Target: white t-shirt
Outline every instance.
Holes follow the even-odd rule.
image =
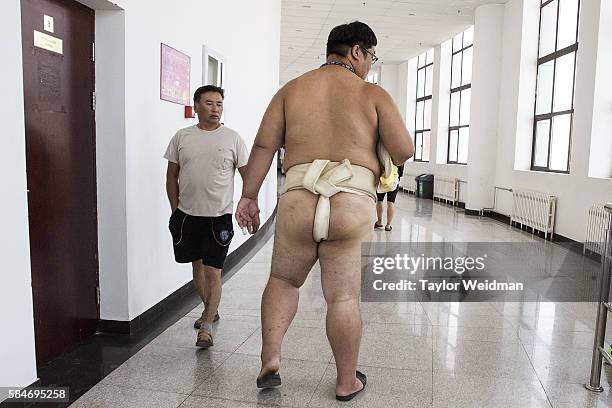
[[[164,158],[179,165],[179,202],[178,207],[185,213],[195,216],[218,216],[233,212],[234,177],[236,169],[247,164],[249,153],[243,140],[237,132],[223,125],[212,131],[203,130],[196,125],[178,131],[171,140],[165,153]]]

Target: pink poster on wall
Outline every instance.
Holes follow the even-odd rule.
[[[186,106],[191,104],[190,93],[190,57],[165,44],[161,43],[160,95],[160,99]]]

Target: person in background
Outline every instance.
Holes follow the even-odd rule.
[[[399,182],[403,174],[404,165],[403,164],[397,167],[397,185],[394,190],[384,193],[377,193],[377,205],[376,203],[377,220],[374,225],[374,229],[379,229],[383,228],[382,220],[383,218],[383,202],[386,195],[387,201],[387,221],[384,227],[385,231],[392,231],[392,223],[394,215],[394,206],[398,191],[399,191]]]
[[[199,120],[198,124],[179,130],[170,141],[164,156],[168,161],[166,180],[166,188],[172,214],[169,221],[169,227],[172,237],[176,263],[192,263],[194,285],[204,304],[204,311],[194,326],[198,331],[196,346],[206,348],[213,346],[213,323],[220,318],[217,312],[221,297],[221,273],[234,232],[232,218],[235,169],[244,180],[248,154],[247,147],[238,133],[220,123],[223,110],[224,89],[209,85],[197,89],[194,94],[194,108]]]

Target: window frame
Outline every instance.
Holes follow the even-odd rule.
[[[467,89],[471,89],[471,79],[469,84],[460,85],[463,81],[463,53],[474,45],[473,38],[471,44],[467,46],[464,46],[465,36],[465,32],[472,27],[470,27],[462,32],[461,47],[459,50],[453,51],[455,35],[451,40],[451,68],[450,85],[451,83],[449,102],[449,114],[448,123],[449,123],[447,139],[447,157],[446,164],[467,165],[467,161],[464,163],[459,161],[459,149],[461,130],[463,128],[469,128],[471,124],[463,125],[461,124],[460,115],[459,117],[459,125],[451,125],[452,105],[452,97],[454,93],[459,93],[459,104],[458,108],[459,116],[461,112],[462,92]],[[460,76],[459,86],[452,88],[453,79],[453,59],[461,53]],[[452,131],[457,131],[457,155],[456,160],[452,161],[450,160],[451,138]]]
[[[562,0],[557,0],[557,6],[555,30],[555,47],[553,52],[546,55],[540,56],[542,21],[542,9],[556,0],[541,0],[538,33],[538,42],[536,80],[532,137],[531,163],[530,170],[535,171],[566,174],[570,174],[571,148],[573,131],[574,115],[574,107],[576,71],[578,50],[578,36],[580,20],[580,9],[581,1],[577,0],[576,30],[575,43],[558,50],[560,5]],[[572,89],[571,108],[566,110],[558,111],[554,111],[555,95],[555,84],[557,69],[557,60],[562,57],[570,54],[574,52],[574,59]],[[566,170],[558,170],[550,168],[553,125],[553,118],[561,115],[570,115],[570,123],[568,143],[567,147],[568,151],[566,167]],[[550,112],[541,114],[537,114],[538,92],[538,78],[540,70],[540,66],[553,60],[552,94],[551,99]],[[537,129],[539,122],[549,121],[547,166],[535,166],[536,154]]]
[[[431,160],[423,160],[423,137],[424,133],[429,132],[431,142],[431,116],[430,119],[430,125],[429,129],[417,129],[417,124],[418,106],[420,102],[423,102],[423,123],[425,123],[425,105],[427,100],[431,100],[431,104],[433,104],[433,88],[431,94],[425,95],[427,87],[427,68],[431,66],[432,68],[432,89],[433,87],[433,68],[434,62],[433,55],[430,63],[427,63],[427,53],[432,52],[433,54],[433,48],[423,53],[417,57],[416,86],[415,119],[415,135],[414,139],[415,145],[415,154],[413,157],[413,162],[420,162],[427,163]],[[424,85],[423,83],[424,95],[421,97],[418,96],[419,92],[419,73],[422,69],[424,73],[423,76]],[[421,157],[417,159],[416,148],[419,144],[420,140],[420,149]],[[425,63],[421,68],[419,66],[421,55],[425,59]],[[430,110],[430,116],[431,114],[431,108]]]

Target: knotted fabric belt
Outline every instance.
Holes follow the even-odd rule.
[[[314,241],[319,242],[328,238],[330,215],[330,197],[340,192],[345,192],[360,195],[369,196],[376,202],[376,176],[371,170],[365,167],[351,164],[347,158],[340,162],[332,162],[328,160],[315,160],[311,163],[300,164],[292,167],[287,171],[283,194],[290,190],[305,189],[319,196],[315,212],[313,231]]]

